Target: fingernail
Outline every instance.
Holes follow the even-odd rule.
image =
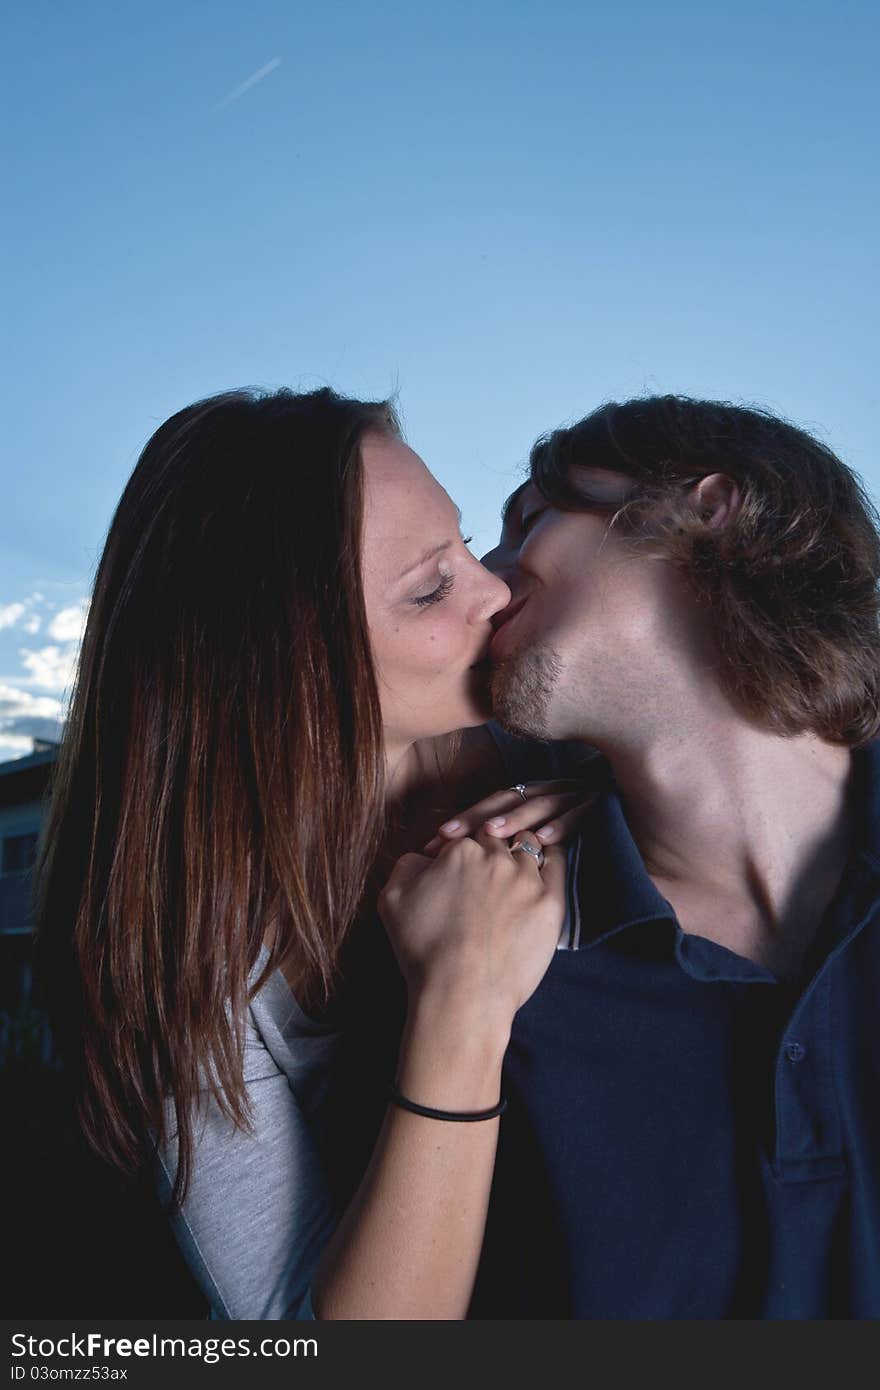
[[[495,828],[503,826],[506,822],[506,817],[495,817],[486,822],[487,826]]]
[[[438,833],[453,833],[461,828],[461,822],[458,820],[452,820],[440,825]]]
[[[423,848],[423,853],[427,853],[434,849],[438,848],[442,842],[439,837],[435,837],[426,844]]]
[[[544,839],[552,838],[555,832],[553,826],[545,826],[535,832],[536,837]]]

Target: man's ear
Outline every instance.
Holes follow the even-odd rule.
[[[721,473],[714,473],[703,478],[691,489],[690,500],[710,529],[721,529],[730,522],[737,512],[740,504],[740,490],[738,484],[728,475]]]

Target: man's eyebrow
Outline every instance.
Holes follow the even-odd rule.
[[[450,539],[428,548],[420,557],[405,568],[397,578],[401,579],[427,562],[436,555],[450,548],[452,543]],[[462,515],[460,508],[456,507],[456,512],[458,520],[459,526],[461,525]]]

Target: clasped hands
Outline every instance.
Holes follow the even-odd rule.
[[[531,832],[542,846],[561,844],[571,835],[594,800],[594,794],[584,782],[573,779],[557,779],[548,781],[536,781],[524,784],[525,801],[516,787],[502,789],[481,800],[439,827],[437,833],[423,848],[422,854],[434,858],[448,845],[481,830],[491,836],[510,840],[524,832]]]

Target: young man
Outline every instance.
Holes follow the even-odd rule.
[[[501,545],[485,559],[513,590],[492,644],[496,717],[512,733],[594,746],[601,789],[571,857],[568,933],[539,989],[517,1014],[504,1068],[507,1100],[482,1261],[469,1316],[593,1318],[880,1318],[880,741],[877,518],[853,474],[821,443],[770,414],[668,396],[606,406],[534,446],[530,481],[511,498]],[[512,781],[536,774],[523,745],[510,741]]]

